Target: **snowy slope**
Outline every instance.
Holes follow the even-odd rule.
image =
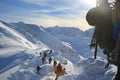
[[[88,45],[90,44],[92,35],[94,31],[94,28],[91,28],[85,31],[84,32],[79,29],[80,28],[68,27],[62,27],[57,26],[53,27],[45,28],[46,31],[55,36],[61,40],[65,42],[63,43],[69,46],[73,46],[71,47],[76,50],[77,53],[84,57],[88,57],[94,55],[94,49],[91,49],[91,51]],[[105,58],[105,56],[102,52],[102,50],[98,48],[98,50],[99,54],[97,55],[101,56]]]
[[[60,79],[57,80],[112,80],[116,70],[116,67],[112,66],[106,69],[105,67],[104,69],[104,65],[107,63],[102,59],[100,59],[94,60],[93,58],[90,58],[86,59],[81,59],[81,61],[79,61],[76,65],[72,65],[74,64],[68,62],[68,64],[66,65],[61,64],[67,69],[66,72],[69,73],[64,76],[58,78]],[[39,63],[40,66],[41,64],[41,68],[42,68],[40,72],[40,74],[36,74],[36,70],[35,69],[32,65],[32,62],[30,66],[29,62],[26,69],[26,67],[19,70],[14,74],[11,75],[11,77],[9,77],[9,80],[34,80],[38,79],[36,80],[53,80],[55,79],[55,75],[53,71],[53,65],[51,64],[43,64]],[[36,64],[39,62],[35,62]]]
[[[50,48],[54,50],[62,55],[64,55],[64,57],[65,57],[72,61],[76,61],[79,60],[79,57],[77,57],[76,52],[73,48],[72,50],[72,47],[70,47],[62,43],[63,42],[54,36],[50,34],[45,31],[40,27],[35,25],[27,24],[26,24],[22,22],[18,23],[12,23],[14,29],[25,36],[26,38],[32,42],[33,40],[34,42],[33,43],[37,42],[36,45],[39,41],[39,43],[43,43],[49,47]],[[31,40],[30,38],[31,36]],[[22,28],[23,27],[25,28]]]
[[[54,60],[61,63],[64,68],[65,66],[67,74],[59,78],[58,80],[112,80],[114,77],[116,71],[116,67],[112,65],[109,68],[105,69],[104,67],[106,63],[106,59],[103,58],[105,57],[99,57],[95,60],[92,58],[93,54],[92,55],[93,51],[89,49],[88,45],[90,41],[92,32],[93,32],[93,28],[85,32],[82,31],[77,28],[71,27],[73,28],[57,27],[44,28],[36,25],[30,24],[26,24],[22,22],[16,23],[8,23],[1,21],[0,22],[0,64],[1,62],[0,69],[0,80],[53,80],[55,79],[55,75],[53,71],[53,60],[51,64],[48,64],[48,59],[50,56]],[[40,74],[36,74],[36,65],[40,65],[42,69],[41,68]],[[41,60],[44,54],[45,51],[47,55],[45,61],[44,65]],[[102,50],[98,50],[98,54],[102,54]],[[53,50],[52,54],[49,54],[49,50],[53,49],[51,50]],[[67,64],[63,64],[66,62],[67,60]]]
[[[89,37],[85,35],[88,34],[82,31],[78,28],[70,27],[57,27],[59,26],[55,27],[45,28],[46,31],[53,35],[57,37],[61,40],[68,44],[69,45],[73,47],[73,50],[74,48],[77,52],[78,53],[83,56],[86,57],[90,56],[90,53],[87,52],[90,51],[89,47],[88,46],[91,39],[90,37],[92,36],[89,36]],[[93,53],[92,51],[91,53]]]
[[[13,29],[11,29],[10,27],[7,26],[12,26],[4,22],[0,22],[0,31],[1,33],[0,33],[2,37],[5,37],[5,40],[7,40],[8,37],[8,40],[9,40],[14,43],[14,45],[19,45],[23,47],[29,48],[29,49],[34,48],[34,49],[37,48],[37,46],[33,44],[24,38],[25,38],[20,34],[18,32]],[[5,42],[8,42],[8,45],[9,43],[11,44],[10,42],[6,41],[5,42],[2,42],[2,41],[4,41],[4,40],[1,40],[1,43],[5,43]],[[3,38],[2,39],[3,39]],[[14,42],[15,42],[15,43]],[[7,43],[6,44],[7,44]],[[15,44],[16,43],[16,44]]]

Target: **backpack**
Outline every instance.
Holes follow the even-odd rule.
[[[100,6],[93,8],[89,10],[86,16],[86,19],[89,25],[95,26],[94,32],[93,35],[90,46],[91,49],[91,47],[95,47],[94,59],[95,58],[96,60],[97,53],[97,49],[98,47],[102,49],[103,49],[103,53],[107,55],[107,57],[109,57],[111,52],[112,52],[115,47],[115,42],[116,42],[113,38],[113,33],[114,27],[112,19],[112,8],[108,5],[104,5],[104,8]]]
[[[108,7],[107,7],[102,10],[102,8],[97,7],[90,9],[87,14],[86,17],[86,19],[88,23],[89,24],[93,26],[95,26],[94,32],[96,33],[92,35],[96,35],[97,38],[96,43],[97,45],[98,43],[98,46],[102,49],[104,49],[110,52],[114,49],[115,43],[115,42],[112,36],[113,31],[114,27],[113,23],[112,22],[112,9]],[[103,10],[107,9],[106,10],[106,11]]]
[[[60,63],[59,63],[57,67],[57,71],[60,72],[62,71],[62,67]]]

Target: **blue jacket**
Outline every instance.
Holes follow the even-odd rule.
[[[117,36],[120,28],[120,18],[116,23],[115,27],[113,31],[113,39],[116,40],[117,40]]]

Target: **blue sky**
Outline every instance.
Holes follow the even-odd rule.
[[[90,8],[95,7],[96,1],[97,0],[0,0],[0,19],[7,22],[16,22],[23,21],[23,22],[35,24],[45,26],[47,27],[48,26],[60,25],[61,26],[69,26],[73,27],[74,26],[79,27],[83,29],[87,29],[89,26],[85,20],[85,17],[86,13]]]

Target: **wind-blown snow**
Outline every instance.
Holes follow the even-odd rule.
[[[31,24],[26,24],[22,22],[16,23],[8,23],[1,21],[0,22],[0,64],[1,62],[0,69],[0,80],[53,80],[55,79],[55,75],[53,69],[53,60],[51,64],[48,64],[48,61],[49,57],[53,57],[51,58],[56,61],[61,63],[64,68],[66,68],[66,72],[69,73],[57,79],[60,80],[111,80],[113,79],[116,72],[116,67],[112,65],[108,68],[104,68],[106,64],[107,63],[105,58],[102,54],[102,50],[99,49],[98,52],[99,56],[96,60],[91,57],[93,57],[94,49],[90,50],[88,45],[89,45],[93,31],[93,29],[88,30],[84,32],[77,28],[71,27],[61,27],[57,26],[55,27],[43,28],[43,27]],[[40,74],[36,74],[36,65],[40,65],[42,69],[40,70]],[[45,61],[44,65],[41,60],[45,52],[46,52],[47,56],[45,60]],[[51,49],[52,53],[50,54],[49,55]],[[67,63],[67,64],[64,63],[68,62]]]

